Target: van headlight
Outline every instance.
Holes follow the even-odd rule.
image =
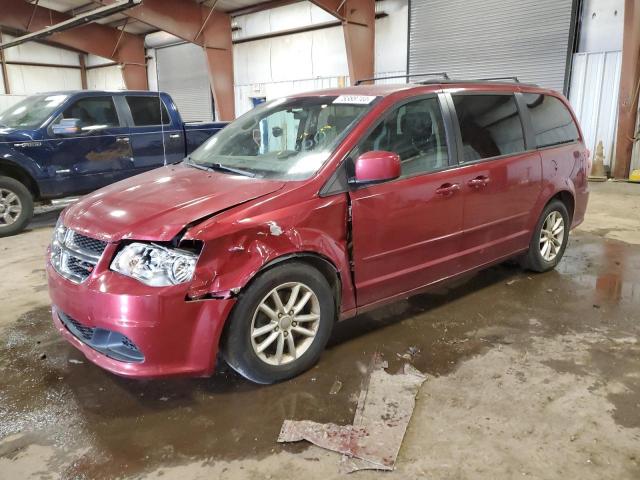
[[[194,253],[178,249],[172,249],[153,244],[133,243],[124,247],[116,256],[111,265],[112,270],[133,278],[147,285],[157,287],[176,285],[190,281],[193,276],[198,256]]]

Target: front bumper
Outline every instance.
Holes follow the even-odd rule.
[[[62,278],[47,261],[47,274],[50,294],[53,305],[52,312],[54,324],[65,338],[86,356],[88,360],[115,374],[128,377],[145,378],[180,375],[189,376],[208,376],[214,372],[219,340],[223,326],[234,304],[236,299],[213,299],[197,301],[186,301],[188,284],[161,288],[148,287],[135,280],[108,270],[108,265],[100,265],[111,259],[110,251],[105,251],[102,259],[85,283],[77,284]],[[139,350],[140,356],[128,359],[90,342],[82,336],[77,328],[69,327],[69,318],[84,327],[94,328],[118,334],[125,337]]]

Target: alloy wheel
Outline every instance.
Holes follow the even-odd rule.
[[[562,247],[565,233],[565,229],[564,220],[560,212],[552,210],[546,218],[541,229],[539,243],[540,253],[543,259],[548,262],[552,262],[558,255]]]
[[[308,350],[317,334],[320,321],[320,305],[317,295],[305,284],[298,282],[288,282],[273,289],[262,299],[254,313],[251,325],[251,343],[256,354],[263,362],[272,365],[282,365],[290,363],[301,357]]]
[[[4,188],[0,188],[0,228],[9,226],[16,222],[22,213],[22,204],[17,194],[9,189]]]

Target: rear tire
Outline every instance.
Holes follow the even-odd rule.
[[[0,176],[0,237],[4,237],[16,234],[24,229],[32,218],[34,205],[32,195],[25,185],[18,181],[10,177]]]
[[[553,200],[547,204],[537,223],[530,242],[529,249],[522,259],[522,263],[523,267],[536,272],[544,272],[553,269],[559,263],[563,256],[568,240],[569,235],[570,219],[566,206],[559,200]]]
[[[322,274],[313,268],[299,263],[287,263],[272,268],[257,277],[241,295],[228,320],[221,348],[224,359],[235,371],[251,381],[262,384],[270,384],[294,377],[307,370],[317,362],[330,336],[335,318],[335,302],[331,288]]]

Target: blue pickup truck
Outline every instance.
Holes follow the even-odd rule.
[[[211,136],[224,127],[227,123],[184,123],[171,97],[165,93],[142,91],[78,91],[74,92],[55,92],[31,96],[0,114],[0,237],[14,234],[25,228],[33,214],[34,203],[87,193],[114,182],[166,164],[180,161]]]

